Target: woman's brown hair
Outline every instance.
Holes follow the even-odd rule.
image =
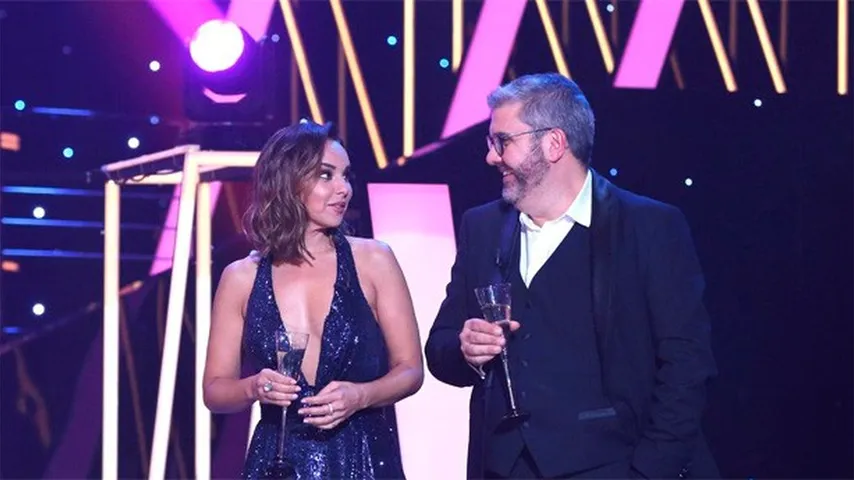
[[[299,264],[312,258],[305,245],[305,236],[308,219],[302,196],[306,188],[310,188],[320,171],[322,158],[328,141],[337,141],[332,124],[320,125],[307,120],[278,130],[270,137],[262,149],[255,167],[250,205],[244,217],[244,231],[250,243],[263,256],[270,256],[275,263],[283,262]]]

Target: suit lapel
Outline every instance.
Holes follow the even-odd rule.
[[[520,275],[517,273],[514,278],[514,270],[518,273],[520,234],[519,211],[512,205],[503,201],[502,206],[501,228],[498,245],[494,255],[494,265],[490,283],[512,283],[513,298],[517,298],[519,285],[513,280]],[[485,382],[486,389],[492,388],[494,380],[493,367],[487,371]],[[488,394],[483,397],[488,399]]]
[[[520,232],[519,211],[513,206],[505,202],[502,205],[502,222],[498,248],[495,254],[495,264],[496,268],[493,277],[493,283],[504,283],[509,282],[514,266],[514,259],[516,268],[518,271]]]
[[[614,196],[613,187],[610,182],[592,170],[593,178],[593,198],[591,228],[591,269],[592,279],[593,313],[597,340],[597,344],[603,376],[607,375],[605,361],[607,357],[606,352],[608,335],[613,314],[615,263],[614,255],[617,249],[617,242],[619,237],[620,217],[619,206]]]

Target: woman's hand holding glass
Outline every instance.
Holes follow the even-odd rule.
[[[364,385],[348,382],[332,381],[315,396],[303,398],[302,402],[303,408],[299,409],[299,414],[304,416],[304,422],[315,426],[321,429],[333,429],[365,406],[365,396]]]
[[[254,399],[262,403],[276,405],[286,408],[298,397],[298,393],[301,389],[297,384],[296,380],[292,378],[279,373],[271,369],[263,369],[253,377],[253,389]]]

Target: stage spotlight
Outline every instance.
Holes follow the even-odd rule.
[[[243,54],[246,44],[241,28],[232,22],[221,20],[212,20],[202,25],[197,31],[190,43],[190,55],[195,64],[207,72],[217,72],[226,70],[234,66]]]
[[[259,41],[254,40],[249,34],[235,23],[225,20],[212,20],[200,26],[189,43],[185,63],[185,112],[192,121],[210,124],[236,123],[241,124],[259,124],[268,123],[278,118],[286,110],[277,104],[274,85],[277,62],[273,56],[272,47],[275,43],[264,38]]]

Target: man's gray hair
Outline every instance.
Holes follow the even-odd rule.
[[[593,112],[584,94],[575,82],[557,73],[541,73],[522,76],[494,90],[487,98],[488,106],[493,110],[504,105],[517,102],[521,104],[520,120],[534,128],[560,128],[565,134],[571,151],[578,160],[587,165],[591,163],[595,131],[595,120]]]

